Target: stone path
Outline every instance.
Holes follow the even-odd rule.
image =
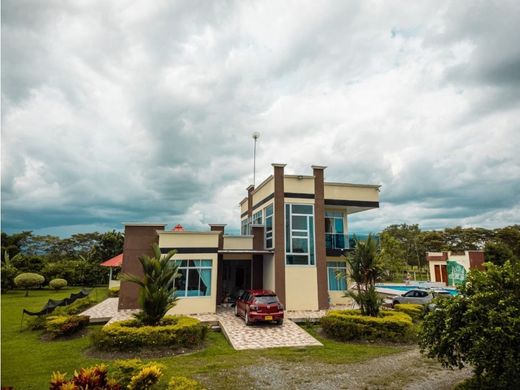
[[[118,311],[118,297],[115,298],[108,298],[92,307],[81,313],[81,315],[85,315],[90,317],[90,323],[104,323],[112,319]]]

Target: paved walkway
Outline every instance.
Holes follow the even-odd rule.
[[[267,323],[263,323],[246,326],[243,319],[235,316],[232,309],[221,310],[217,315],[223,333],[235,350],[258,349],[282,347],[322,346],[322,344],[291,320],[285,319],[283,325],[278,325]]]

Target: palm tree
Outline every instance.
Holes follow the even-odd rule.
[[[178,276],[178,266],[171,260],[177,251],[173,250],[163,256],[157,244],[152,245],[154,257],[144,255],[138,258],[143,268],[144,276],[140,277],[135,275],[127,274],[122,275],[122,280],[134,283],[140,286],[139,295],[139,301],[142,311],[134,315],[138,320],[145,325],[157,325],[164,316],[168,310],[174,306],[177,299],[175,292],[176,290],[174,281]]]
[[[375,289],[375,283],[382,275],[382,269],[379,261],[376,241],[370,233],[366,241],[360,241],[354,235],[355,247],[354,251],[346,256],[349,270],[351,278],[356,282],[356,288],[357,292],[347,292],[346,295],[352,297],[360,307],[362,315],[377,316],[379,313],[379,309],[382,302]]]

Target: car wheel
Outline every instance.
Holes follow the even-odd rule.
[[[394,307],[396,304],[400,304],[400,302],[396,300],[395,301],[394,300],[392,304],[393,304]]]
[[[252,324],[252,323],[249,318],[249,314],[247,312],[245,315],[245,324],[248,326]]]
[[[282,325],[284,320],[282,319],[276,321],[278,325]]]

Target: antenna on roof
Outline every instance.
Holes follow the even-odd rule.
[[[257,140],[260,136],[260,132],[256,131],[252,133],[252,137],[254,140],[254,158],[253,177],[253,186],[255,186],[256,172],[256,146]]]

